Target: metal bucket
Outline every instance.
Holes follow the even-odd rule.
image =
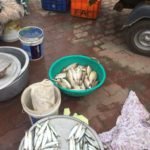
[[[29,59],[28,55],[24,52],[25,51],[19,48],[15,47],[2,46],[1,48],[0,46],[0,52],[2,52],[14,55],[15,56],[18,58],[21,64],[21,70],[20,74],[15,81],[13,81],[10,85],[5,88],[0,90],[0,101],[5,101],[9,100],[17,95],[27,86],[28,80],[28,73]]]

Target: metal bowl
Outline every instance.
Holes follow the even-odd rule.
[[[23,50],[19,48],[15,47],[2,46],[1,48],[0,46],[0,52],[8,53],[13,55],[16,56],[19,60],[21,64],[21,70],[20,74],[10,85],[5,88],[1,90],[0,91],[0,101],[5,101],[9,100],[17,95],[27,86],[28,80],[28,70],[29,62],[29,58],[26,52]]]
[[[83,122],[78,119],[74,118],[75,117],[60,115],[55,115],[57,116],[52,116],[44,118],[35,123],[29,130],[33,135],[35,133],[35,129],[37,124],[42,124],[48,120],[50,121],[50,123],[54,128],[59,135],[59,142],[61,143],[60,146],[61,144],[60,150],[69,150],[68,144],[68,140],[66,140],[68,137],[73,127],[79,123],[83,124],[87,129],[86,133],[87,132],[88,132],[91,138],[94,139],[97,144],[97,145],[99,149],[97,150],[104,150],[103,144],[102,143],[96,132],[89,126]],[[23,150],[24,141],[24,137],[21,142],[18,150]]]

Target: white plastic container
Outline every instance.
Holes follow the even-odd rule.
[[[8,22],[8,23],[4,25],[4,29],[3,32],[2,37],[1,37],[3,41],[8,42],[13,42],[18,41],[18,32],[20,29],[20,25],[19,21],[10,21],[12,22]]]
[[[34,110],[33,111],[33,107],[30,92],[31,94],[31,86],[35,84],[33,84],[31,85],[24,90],[21,97],[21,101],[23,109],[28,115],[31,122],[31,124],[35,124],[34,123],[42,118],[43,118],[53,115],[58,115],[59,113],[59,109],[61,102],[61,94],[58,88],[56,87],[54,87],[55,94],[56,98],[56,102],[54,106],[47,111],[43,113],[40,113]]]
[[[44,50],[43,43],[44,37],[44,33],[42,29],[38,27],[34,26],[29,26],[22,28],[18,33],[19,39],[22,45],[22,49],[23,49],[27,52],[29,57],[31,61],[33,61],[41,59],[44,55]]]

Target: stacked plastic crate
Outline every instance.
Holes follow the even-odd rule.
[[[51,11],[55,11],[64,12],[68,10],[69,8],[69,2],[71,1],[67,0],[41,0],[42,6],[43,9]]]
[[[71,0],[71,14],[72,16],[76,16],[86,18],[95,19],[97,18],[99,14],[101,1],[99,0],[97,0],[94,4],[90,5],[89,2],[89,0]]]
[[[101,4],[101,0],[96,0],[96,2],[95,3],[90,5],[89,0],[71,0],[71,15],[74,16],[80,17],[84,18],[95,19],[98,17],[100,10]],[[41,0],[42,4],[42,8],[46,10],[53,11],[66,12],[70,7],[70,0]]]

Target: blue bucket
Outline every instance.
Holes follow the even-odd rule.
[[[19,32],[19,38],[22,44],[22,48],[28,53],[30,60],[37,60],[41,59],[44,55],[44,50],[43,46],[44,34],[42,29],[38,27],[34,26],[30,26],[22,28]]]

